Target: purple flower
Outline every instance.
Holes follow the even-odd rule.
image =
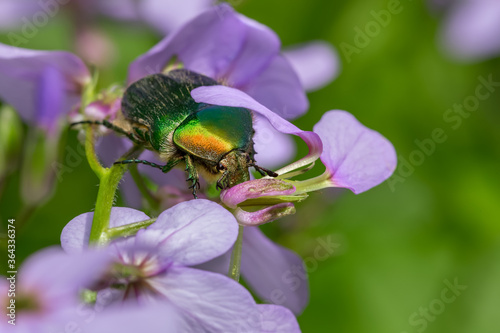
[[[327,171],[324,176],[326,184],[322,184],[323,188],[329,186],[349,188],[357,194],[381,183],[391,175],[396,166],[396,156],[395,151],[391,143],[377,132],[369,129],[361,124],[351,115],[344,111],[328,111],[314,127],[314,131],[322,139],[318,142],[316,137],[310,136],[310,132],[296,133],[293,125],[284,121],[274,122],[272,117],[268,118],[276,129],[283,133],[295,134],[301,136],[308,144],[311,152],[320,152],[323,144],[323,150],[321,154],[321,160],[325,164]],[[240,91],[224,86],[198,87],[192,91],[193,98],[198,102],[227,106],[248,108],[265,115],[271,112],[247,95]],[[307,157],[277,171],[281,175],[313,162],[316,156],[310,153]]]
[[[284,306],[292,310],[295,314],[299,314],[304,310],[308,303],[309,299],[309,293],[308,278],[302,258],[292,251],[273,242],[262,233],[258,227],[246,227],[244,231],[244,235],[241,272],[245,280],[248,284],[257,294],[260,298],[268,302]]]
[[[500,2],[496,0],[466,0],[462,1],[457,1],[449,5],[449,11],[446,15],[440,35],[439,40],[445,50],[452,58],[465,61],[475,61],[494,57],[500,55],[500,36],[497,31],[500,31]]]
[[[321,159],[327,169],[331,186],[347,188],[358,194],[367,190],[383,182],[394,172],[397,162],[395,150],[391,143],[379,133],[364,126],[352,115],[344,111],[336,110],[325,113],[321,119],[314,127],[314,132],[320,136],[324,146]]]
[[[280,305],[289,309],[297,315],[303,312],[309,301],[309,289],[307,273],[302,259],[296,253],[273,242],[257,227],[244,227],[241,266],[241,275],[252,291],[261,299],[266,302]],[[198,266],[199,268],[223,274],[229,270],[231,250],[223,255]]]
[[[280,42],[278,36],[266,26],[236,13],[232,8],[226,5],[220,5],[206,11],[169,35],[149,51],[134,61],[129,68],[128,82],[135,81],[149,74],[160,72],[164,70],[172,59],[176,57],[182,63],[185,68],[213,78],[228,85],[246,92],[270,109],[286,118],[294,118],[304,113],[308,107],[308,102],[301,84],[297,75],[289,63],[280,53]]]
[[[90,74],[81,60],[71,53],[59,51],[43,51],[29,50],[5,45],[0,43],[0,98],[4,102],[13,106],[25,122],[32,127],[29,132],[25,146],[21,182],[23,200],[29,205],[38,205],[43,201],[50,197],[56,175],[56,170],[53,166],[60,154],[59,145],[60,134],[65,122],[65,116],[74,106],[78,105],[83,88],[90,80]]]
[[[8,319],[4,317],[0,324],[0,331],[9,332],[12,327],[7,321],[14,320],[15,326],[20,332],[53,332],[56,328],[63,329],[67,323],[74,318],[76,308],[79,303],[79,293],[82,288],[87,287],[94,281],[95,277],[101,275],[110,262],[110,257],[96,251],[92,251],[79,254],[69,255],[57,248],[48,248],[33,255],[25,261],[19,270],[17,281],[10,275],[0,280],[0,303],[7,312]],[[15,316],[9,316],[11,310],[7,307],[15,304]],[[11,300],[16,300],[13,304]]]
[[[27,123],[42,128],[50,134],[56,134],[58,126],[64,115],[70,111],[72,107],[79,102],[83,87],[90,81],[90,74],[82,61],[71,53],[60,51],[40,51],[24,49],[5,45],[0,43],[0,98],[5,102],[13,106]]]
[[[299,45],[295,45],[284,50],[283,54],[290,63],[298,76],[305,90],[308,91],[316,90],[332,81],[338,75],[340,66],[338,54],[331,45],[323,41],[315,41]],[[192,19],[197,19],[196,17],[214,5],[217,1],[209,0],[194,0],[181,2],[174,0],[142,0],[138,6],[138,10],[143,19],[165,35],[174,31]],[[220,7],[222,17],[225,13],[225,7]]]
[[[171,304],[178,312],[181,318],[183,328],[189,331],[230,332],[240,330],[261,331],[264,318],[272,323],[293,327],[292,333],[298,331],[295,318],[284,309],[268,308],[260,308],[245,288],[226,276],[189,267],[204,263],[228,251],[237,238],[237,224],[232,214],[217,204],[203,199],[181,203],[163,212],[151,226],[144,230],[139,231],[135,237],[116,241],[109,246],[116,259],[112,269],[101,281],[101,285],[122,286],[118,289],[112,289],[116,300],[144,304],[163,302]],[[65,227],[61,236],[61,242],[64,249],[70,252],[80,251],[87,245],[93,213],[86,213],[75,218]],[[121,226],[148,218],[142,213],[128,208],[112,208],[110,227]]]
[[[323,175],[303,182],[290,181],[287,188],[285,181],[277,179],[268,179],[252,180],[223,191],[220,199],[229,207],[235,209],[236,216],[251,217],[238,222],[249,225],[257,225],[274,219],[266,209],[275,209],[280,214],[279,209],[290,209],[290,203],[286,206],[286,197],[291,196],[299,196],[307,192],[328,187],[346,187],[357,193],[363,192],[387,179],[396,167],[396,155],[392,144],[378,133],[363,126],[351,115],[344,111],[328,111],[314,127],[314,131],[321,139],[320,143],[310,137],[309,145],[311,151],[322,151],[321,158],[327,169]],[[300,313],[308,302],[307,278],[301,260],[294,254],[273,244],[255,228],[246,227],[243,246],[242,275],[259,296],[289,307],[296,313]],[[199,87],[192,91],[193,98],[198,102],[237,107],[244,107],[263,114],[270,111],[247,95],[240,91],[224,86]],[[277,205],[270,205],[262,210],[246,214],[237,206],[243,202],[258,198],[261,206],[266,197],[284,202]],[[318,155],[312,154],[277,171],[280,177],[286,178],[299,168],[304,167],[315,161]],[[280,132],[298,134],[291,124],[271,120],[271,124]],[[220,267],[226,265],[223,258],[215,263]],[[260,260],[256,258],[265,258],[270,260]]]

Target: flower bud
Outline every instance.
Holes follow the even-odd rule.
[[[285,216],[290,215],[295,213],[295,208],[292,202],[300,201],[306,198],[308,194],[295,195],[296,190],[295,186],[288,182],[283,180],[268,178],[263,178],[245,182],[225,190],[221,194],[221,200],[223,204],[233,210],[233,213],[240,224],[247,226],[254,226],[270,222]],[[246,207],[247,211],[241,208]]]
[[[39,205],[51,197],[53,191],[56,174],[56,168],[54,168],[54,163],[60,156],[60,149],[62,140],[60,135],[49,135],[45,130],[38,128],[32,128],[28,134],[26,141],[21,172],[21,195],[25,203],[29,206]]]
[[[10,107],[4,106],[0,108],[0,179],[4,178],[9,173],[15,168],[20,154],[23,130],[21,121],[16,112]]]

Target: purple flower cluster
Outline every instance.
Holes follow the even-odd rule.
[[[294,202],[304,200],[310,192],[330,187],[347,188],[358,194],[378,185],[391,175],[396,165],[396,155],[392,144],[380,134],[364,126],[346,111],[328,110],[311,131],[303,131],[288,121],[304,114],[308,108],[306,89],[317,89],[333,78],[338,68],[333,50],[322,42],[315,42],[282,55],[279,37],[267,27],[237,13],[228,4],[210,8],[172,32],[149,51],[129,65],[128,84],[150,74],[164,72],[177,65],[217,80],[220,85],[195,88],[190,94],[195,102],[251,109],[255,116],[255,146],[259,163],[267,167],[278,167],[278,177],[252,180],[223,191],[217,203],[204,199],[188,200],[183,179],[173,172],[166,175],[151,169],[141,168],[158,186],[156,197],[163,212],[154,220],[142,212],[131,208],[112,208],[108,225],[100,236],[105,245],[98,249],[88,248],[95,213],[81,214],[68,223],[61,234],[61,244],[67,254],[43,252],[27,262],[21,272],[30,275],[23,290],[26,307],[19,310],[22,315],[33,319],[23,321],[24,326],[38,324],[42,332],[75,324],[85,332],[117,331],[134,332],[138,330],[184,332],[300,332],[294,315],[303,312],[309,297],[307,277],[301,257],[272,242],[258,229],[258,225],[295,213]],[[59,133],[66,114],[82,103],[87,108],[75,116],[97,120],[113,120],[119,112],[120,93],[107,91],[97,99],[88,100],[88,91],[94,84],[86,67],[77,56],[64,52],[35,51],[0,45],[0,98],[15,107],[26,122],[38,127],[49,136]],[[258,304],[243,286],[223,275],[229,271],[231,252],[238,247],[238,231],[243,225],[241,274],[248,285],[263,301],[280,305]],[[295,153],[290,135],[299,136],[310,150],[307,155],[285,166]],[[293,179],[296,175],[305,173],[319,160],[327,169],[321,176],[299,181]],[[133,182],[125,181],[122,187],[131,206],[140,206],[140,198]],[[59,274],[61,280],[55,286],[41,277],[48,270]],[[290,272],[300,275],[301,282],[291,285],[283,277]],[[82,312],[93,311],[92,319],[82,316]],[[80,302],[79,294],[83,289],[85,302]],[[274,296],[277,290],[280,296],[278,301]],[[255,210],[248,210],[254,202]]]
[[[88,332],[132,332],[150,327],[152,332],[161,332],[167,329],[172,332],[300,332],[295,317],[287,308],[274,305],[258,305],[244,287],[228,277],[191,267],[205,262],[227,251],[236,239],[238,226],[234,217],[219,205],[210,201],[200,199],[182,203],[162,213],[155,222],[135,236],[113,242],[105,248],[96,250],[87,248],[93,213],[82,214],[69,222],[62,232],[61,241],[65,253],[57,249],[50,249],[37,253],[24,264],[19,273],[16,328],[24,332],[50,332],[64,329],[69,326]],[[144,213],[128,208],[113,208],[109,226],[116,228],[149,218]],[[86,305],[79,300],[82,288],[95,291],[95,302]],[[7,281],[2,278],[0,304],[7,304]],[[9,327],[7,322],[2,321],[0,325]]]

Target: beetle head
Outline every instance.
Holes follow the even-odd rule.
[[[220,172],[224,172],[217,182],[217,186],[222,189],[234,186],[240,183],[250,180],[249,172],[248,169],[251,164],[251,159],[248,153],[237,150],[233,150],[225,155],[219,162],[217,168]]]

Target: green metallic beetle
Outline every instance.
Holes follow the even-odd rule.
[[[252,113],[247,109],[196,103],[190,95],[191,90],[200,86],[219,85],[217,81],[203,75],[184,69],[177,69],[164,74],[154,74],[138,80],[128,87],[122,99],[121,110],[115,121],[84,121],[75,124],[100,124],[126,136],[137,145],[156,152],[165,165],[160,165],[144,160],[134,159],[115,162],[123,164],[134,163],[142,163],[159,169],[165,173],[178,166],[184,166],[188,176],[187,181],[192,181],[193,194],[195,198],[200,174],[209,182],[217,182],[217,188],[225,189],[250,179],[248,168],[253,167],[262,174],[277,177],[276,173],[256,165],[253,137],[254,133]]]

